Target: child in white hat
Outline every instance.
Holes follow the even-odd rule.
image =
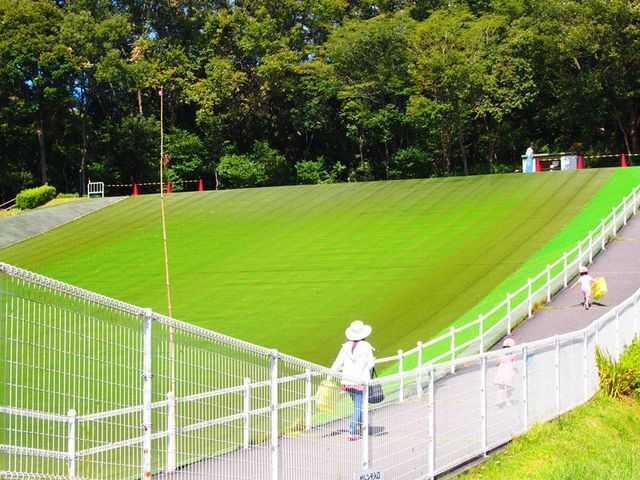
[[[592,301],[592,287],[594,282],[594,278],[590,275],[586,266],[581,266],[579,270],[579,277],[577,281],[569,288],[572,289],[580,284],[583,297],[583,304],[585,309],[587,310],[590,308]]]
[[[496,375],[494,379],[494,383],[498,389],[498,407],[509,407],[513,405],[511,397],[515,388],[515,380],[517,372],[516,363],[516,355],[513,351],[502,355],[498,358]],[[506,338],[503,343],[503,349],[515,346],[515,340],[512,338]]]

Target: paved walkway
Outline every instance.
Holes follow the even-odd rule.
[[[581,329],[629,296],[640,286],[640,218],[636,216],[618,234],[618,238],[608,244],[606,250],[598,255],[590,267],[592,276],[605,276],[610,292],[601,302],[587,311],[582,307],[579,287],[559,292],[551,302],[514,330],[513,335],[518,343],[526,342]],[[394,403],[378,409],[371,414],[373,435],[369,453],[373,465],[382,470],[387,479],[419,479],[427,476],[429,426],[426,394],[419,398],[414,395],[401,404]],[[471,460],[480,448],[481,413],[480,395],[474,395],[480,390],[478,365],[468,365],[436,382],[434,394],[436,398],[435,426],[439,436],[436,445],[436,464],[444,468],[467,454]],[[280,451],[288,468],[282,479],[299,480],[310,478],[351,479],[360,469],[362,442],[349,442],[346,437],[347,419],[319,426],[308,432],[281,436]],[[269,478],[270,445],[264,443],[219,457],[194,463],[171,474],[158,474],[155,479],[185,480]],[[499,408],[495,388],[487,388],[487,443],[489,448],[500,446],[524,430],[521,393],[516,391],[513,406]],[[553,416],[555,401],[553,392],[541,388],[549,382],[549,372],[553,370],[553,356],[541,354],[528,373],[530,385],[534,385],[538,396],[535,410],[530,407],[528,423]],[[488,366],[487,379],[496,376],[492,361]],[[583,392],[581,383],[574,393],[578,404]]]
[[[640,215],[629,218],[628,225],[620,230],[616,240],[608,243],[605,250],[595,257],[593,264],[589,266],[590,274],[594,277],[602,276],[606,279],[609,293],[588,311],[581,306],[582,296],[579,285],[572,290],[565,289],[556,294],[543,309],[536,311],[533,318],[525,322],[513,331],[513,336],[518,344],[582,329],[601,316],[606,312],[633,294],[640,286]],[[570,287],[576,281],[575,277],[569,284]]]
[[[127,197],[109,197],[105,198],[85,198],[53,206],[22,212],[16,215],[0,217],[0,249],[43,233],[119,201]]]

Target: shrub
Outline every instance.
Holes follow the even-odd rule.
[[[335,164],[329,171],[325,170],[325,162],[323,157],[317,158],[319,159],[299,162],[295,166],[299,184],[318,184],[333,183],[337,181],[346,167],[340,163]]]
[[[265,166],[257,163],[253,161],[250,155],[232,154],[228,154],[223,156],[217,169],[218,174],[226,180],[232,187],[237,188],[261,186],[266,182],[267,178]]]
[[[35,208],[44,204],[56,197],[56,190],[54,186],[45,185],[40,187],[23,190],[16,197],[16,207],[22,210]]]
[[[256,141],[253,146],[251,157],[254,163],[263,167],[266,177],[265,184],[270,186],[277,185],[282,185],[288,183],[290,178],[289,171],[285,157],[267,143],[269,142],[260,141]]]
[[[414,147],[410,147],[401,149],[394,153],[389,162],[389,178],[394,179],[417,178],[424,178],[430,176],[433,172],[433,159],[424,151]]]
[[[635,393],[634,388],[637,384],[639,374],[637,365],[633,367],[625,366],[622,361],[616,361],[604,350],[597,346],[596,349],[596,360],[598,368],[599,382],[601,388],[606,395],[612,398],[619,398],[625,396],[630,396]]]
[[[631,387],[635,396],[640,399],[640,338],[636,336],[630,344],[621,355],[620,362],[622,368],[634,372]]]

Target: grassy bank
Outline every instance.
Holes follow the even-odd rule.
[[[571,479],[608,480],[631,480],[640,478],[640,340],[636,339],[624,351],[619,362],[611,359],[606,352],[598,361],[601,390],[591,401],[548,423],[536,426],[523,436],[512,441],[504,450],[461,477],[465,480],[493,480],[521,478],[531,480],[567,480]]]
[[[406,181],[269,188],[213,192],[172,194],[167,199],[168,231],[174,316],[183,320],[325,364],[331,361],[344,337],[344,329],[353,318],[361,318],[375,326],[372,341],[379,357],[393,354],[439,332],[475,305],[560,231],[607,182],[615,170],[603,169],[533,175],[499,175]],[[166,310],[159,201],[157,196],[134,197],[65,226],[0,251],[0,260],[33,270],[55,278],[161,312]]]
[[[516,439],[504,450],[459,478],[466,480],[511,480],[517,478],[531,480],[573,480],[577,479],[602,480],[628,480],[640,478],[640,402],[628,398],[616,400],[598,394],[592,401],[549,423],[537,426],[524,436]]]

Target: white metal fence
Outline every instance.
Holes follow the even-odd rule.
[[[105,186],[104,182],[88,182],[87,187],[87,197],[90,197],[92,195],[99,195],[104,198],[104,192]]]
[[[313,399],[320,383],[330,372],[324,367],[190,325],[146,310],[0,263],[0,478],[80,478],[87,479],[164,478],[286,479],[325,478],[351,478],[357,472],[371,468],[383,470],[386,478],[429,478],[509,440],[535,422],[546,420],[588,399],[598,387],[593,348],[598,343],[617,355],[638,330],[638,293],[583,331],[515,347],[518,369],[511,406],[496,406],[495,359],[504,352],[491,352],[470,356],[507,332],[515,322],[531,313],[533,306],[567,283],[580,264],[591,258],[636,210],[638,199],[636,188],[584,241],[471,326],[461,327],[416,349],[378,362],[398,361],[400,372],[377,380],[385,388],[385,402],[374,406],[365,401],[362,440],[348,443],[345,433],[352,407],[349,400],[336,393],[336,408],[330,413],[318,411]],[[418,367],[408,371],[402,366],[410,354],[418,356]],[[443,341],[452,347],[437,356],[429,353]],[[479,337],[459,343],[460,335],[475,330]]]

